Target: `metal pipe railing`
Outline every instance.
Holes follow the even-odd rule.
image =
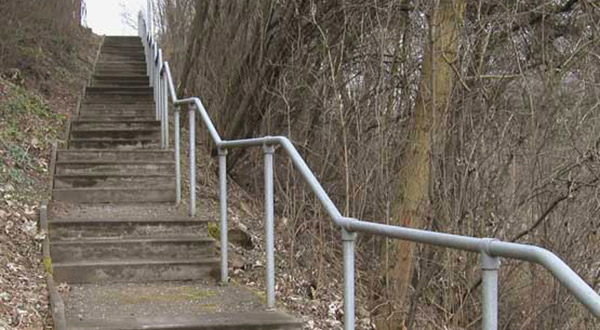
[[[200,99],[196,97],[181,99],[177,97],[168,62],[162,61],[162,51],[158,47],[152,35],[152,28],[147,26],[141,13],[139,14],[140,36],[144,43],[150,80],[155,90],[155,100],[158,96],[157,119],[161,119],[161,147],[168,148],[168,98],[174,107],[173,113],[176,184],[176,199],[178,204],[181,200],[180,137],[180,115],[181,107],[188,106],[189,116],[189,136],[190,216],[196,216],[195,118],[196,111],[218,149],[219,169],[221,271],[221,282],[228,283],[228,265],[226,158],[228,149],[239,148],[262,147],[264,156],[265,212],[265,228],[267,259],[266,264],[267,308],[271,309],[275,307],[274,218],[273,191],[273,159],[275,146],[280,146],[316,196],[335,225],[341,228],[343,245],[344,297],[344,330],[353,330],[355,326],[355,240],[358,232],[442,247],[479,253],[481,258],[482,280],[482,329],[487,330],[497,330],[498,276],[501,257],[523,260],[539,264],[545,268],[596,317],[600,319],[600,296],[580,277],[558,257],[549,251],[542,248],[530,245],[503,242],[489,238],[477,238],[381,224],[344,217],[340,212],[290,140],[282,136],[268,136],[256,138],[233,140],[222,140]],[[150,8],[147,15],[151,23],[152,12]]]

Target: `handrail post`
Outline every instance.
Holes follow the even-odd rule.
[[[227,195],[226,172],[226,162],[227,150],[220,147],[218,151],[219,163],[219,182],[220,204],[220,236],[221,258],[221,283],[224,284],[228,283],[228,235],[227,212]]]
[[[175,164],[176,186],[176,203],[178,206],[181,201],[181,172],[180,149],[180,106],[176,106],[174,110],[174,132]]]
[[[188,113],[189,121],[189,176],[190,184],[189,182],[190,206],[190,217],[194,217],[196,213],[196,180],[195,157],[195,105],[191,104],[189,107]]]
[[[164,135],[165,139],[164,144],[164,148],[167,149],[169,148],[169,122],[168,99],[168,91],[166,74],[164,74],[164,70],[162,71],[163,77],[162,82],[163,98],[163,111],[164,131]]]
[[[482,316],[483,330],[497,330],[498,318],[497,314],[498,310],[498,273],[500,266],[500,259],[491,255],[484,251],[481,255],[482,283]]]
[[[159,80],[158,89],[158,97],[157,101],[158,105],[160,121],[161,147],[163,149],[165,149],[165,137],[164,130],[165,120],[164,122],[165,117],[164,108],[163,109],[165,94],[164,96],[163,85],[163,77],[161,72],[159,70],[158,77],[158,82]]]
[[[271,145],[263,145],[264,161],[265,205],[265,222],[266,244],[266,287],[267,309],[270,310],[275,310],[275,278],[274,243],[274,213],[273,190],[273,161],[274,147]]]
[[[344,289],[344,330],[355,330],[355,253],[356,232],[349,232],[344,228],[342,228],[343,253]]]

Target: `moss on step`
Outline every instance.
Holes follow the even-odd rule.
[[[190,286],[182,286],[178,287],[174,287],[158,291],[150,289],[142,291],[120,290],[110,290],[104,293],[102,298],[107,301],[113,301],[122,304],[164,303],[184,302],[185,301],[194,302],[213,297],[217,294],[209,289]]]
[[[207,231],[209,236],[214,239],[218,241],[220,241],[220,229],[218,224],[214,222],[208,222],[207,227]]]
[[[53,274],[52,267],[52,262],[51,257],[47,256],[45,257],[43,257],[43,265],[45,272],[52,275]]]

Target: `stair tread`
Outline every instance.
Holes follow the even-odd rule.
[[[120,329],[124,330],[141,329],[217,329],[222,326],[226,329],[283,329],[276,326],[282,325],[284,329],[300,329],[301,321],[282,312],[266,310],[264,303],[255,292],[238,285],[218,286],[211,282],[191,281],[193,282],[170,282],[94,284],[72,285],[69,300],[65,307],[69,326],[73,329]],[[125,304],[118,304],[114,302],[128,302]]]
[[[81,141],[84,142],[124,142],[145,141],[159,141],[159,139],[155,138],[146,137],[126,138],[114,138],[109,137],[105,138],[71,138],[70,141],[75,142]]]
[[[59,164],[132,164],[136,165],[141,164],[175,164],[174,160],[154,160],[150,161],[142,160],[110,160],[106,161],[102,160],[60,160],[56,161],[57,166]],[[87,150],[89,149],[84,149]]]
[[[112,237],[100,238],[96,237],[71,239],[55,239],[50,241],[50,245],[64,245],[87,244],[112,244],[116,243],[127,244],[132,244],[150,242],[162,243],[179,242],[212,242],[216,241],[212,237],[182,236],[171,236],[167,237],[147,236],[142,237],[129,238],[117,237]]]
[[[61,153],[70,153],[68,152],[76,153],[80,153],[87,152],[91,153],[98,152],[105,152],[128,153],[158,153],[156,152],[165,153],[172,153],[175,151],[172,149],[151,149],[153,148],[145,149],[130,150],[114,149],[96,149],[91,148],[87,149],[82,149],[78,150],[68,149],[60,149],[56,152]]]
[[[97,177],[141,177],[145,178],[164,177],[173,177],[173,174],[165,174],[155,173],[157,174],[151,173],[148,174],[144,173],[132,173],[128,174],[118,173],[99,174],[91,173],[84,173],[78,174],[70,173],[68,174],[55,174],[54,177],[65,178],[90,177],[90,178]]]
[[[155,132],[160,132],[160,127],[154,127],[146,128],[142,127],[138,127],[110,128],[81,128],[73,127],[71,132],[75,131],[80,132],[115,132],[144,132],[148,131]]]
[[[49,224],[87,224],[110,223],[206,223],[211,221],[207,219],[197,218],[173,217],[165,217],[161,218],[142,218],[101,218],[93,219],[95,218],[77,219],[57,219],[49,220]]]
[[[221,260],[215,257],[207,257],[205,258],[168,260],[162,259],[120,259],[85,261],[61,262],[54,262],[53,267],[59,266],[62,267],[85,266],[109,266],[120,265],[124,266],[131,265],[157,265],[180,264],[208,264],[217,263]]]

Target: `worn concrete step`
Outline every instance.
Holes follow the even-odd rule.
[[[184,217],[168,217],[152,218],[149,216],[142,219],[117,219],[113,218],[99,219],[88,218],[61,220],[49,220],[49,236],[51,240],[96,239],[121,238],[129,239],[147,237],[160,237],[164,238],[177,237],[187,237],[189,238],[206,236],[208,220],[200,219],[195,219]]]
[[[149,162],[157,160],[166,161],[174,159],[174,155],[173,150],[109,150],[105,149],[87,150],[63,149],[59,149],[57,152],[57,162],[70,161],[84,161],[101,160],[106,162],[115,161],[138,161]]]
[[[170,174],[174,173],[175,167],[174,161],[170,160],[135,161],[124,161],[120,160],[116,161],[106,160],[88,160],[66,161],[56,161],[56,174],[102,174],[106,175],[113,174],[130,174],[134,173],[141,174]]]
[[[303,323],[280,310],[276,311],[267,311],[261,292],[234,283],[224,286],[218,285],[212,281],[187,281],[182,282],[118,283],[96,284],[75,284],[70,286],[69,299],[65,303],[65,315],[69,326],[73,329],[129,329],[173,330],[212,329],[249,329],[260,330],[291,329],[300,330]]]
[[[115,239],[89,239],[73,240],[51,241],[50,245],[51,257],[53,262],[72,262],[83,261],[87,262],[98,261],[117,261],[125,259],[134,260],[142,260],[146,259],[157,260],[185,260],[206,258],[215,256],[215,242],[212,238],[204,237],[195,238],[185,237],[173,237],[169,238],[151,237],[141,237],[139,238],[125,239],[121,238]]]
[[[131,93],[136,95],[141,93],[144,94],[153,94],[153,88],[146,86],[141,86],[119,87],[102,87],[92,86],[86,88],[86,93],[90,93],[92,94],[96,93],[101,94],[108,93],[127,94]]]
[[[135,103],[121,103],[98,101],[93,102],[86,100],[82,105],[82,109],[91,110],[121,109],[155,109],[155,104],[154,99],[153,101],[151,97],[145,100]]]
[[[121,121],[128,122],[136,122],[138,121],[143,122],[155,120],[156,116],[155,118],[154,112],[151,111],[143,115],[135,116],[127,116],[123,115],[119,116],[115,115],[96,115],[92,113],[88,113],[85,115],[81,115],[78,117],[73,117],[74,121],[79,121],[110,122],[112,121],[117,122]]]
[[[218,259],[214,258],[204,258],[200,259],[170,261],[158,260],[128,260],[124,259],[119,261],[53,263],[52,265],[54,280],[59,283],[96,283],[109,282],[176,281],[203,279],[216,275],[218,271]]]
[[[253,312],[230,312],[214,313],[209,315],[189,316],[183,316],[173,315],[169,317],[130,317],[103,319],[79,319],[75,318],[69,322],[69,330],[90,330],[94,329],[115,330],[228,330],[303,330],[303,323],[289,315],[274,311],[255,311]]]
[[[146,62],[142,60],[141,61],[135,60],[131,61],[100,61],[96,62],[96,67],[101,66],[110,66],[114,65],[117,66],[121,65],[125,66],[126,65],[138,65],[146,67]]]
[[[122,150],[131,149],[155,149],[160,147],[160,141],[153,139],[139,139],[135,140],[129,139],[115,139],[111,140],[97,139],[70,139],[69,142],[69,147],[76,149],[124,149]]]
[[[81,107],[80,115],[85,116],[119,116],[146,117],[153,116],[156,120],[156,107],[152,104],[148,104],[144,105],[131,103],[116,103],[112,104],[108,103],[102,104],[90,104]]]
[[[82,121],[73,121],[71,124],[71,130],[88,130],[107,129],[111,130],[120,129],[158,129],[160,126],[160,121],[152,120],[130,122],[132,121],[107,121],[102,120],[98,121],[80,120]]]
[[[129,36],[114,35],[110,36],[106,36],[105,35],[103,43],[116,42],[122,42],[126,43],[135,42],[141,42],[141,38],[138,36]]]
[[[133,109],[116,109],[94,110],[82,109],[80,113],[80,119],[87,120],[92,118],[101,120],[105,117],[121,117],[120,121],[124,121],[129,119],[124,119],[129,117],[138,118],[144,118],[145,121],[149,118],[156,118],[155,111],[152,107],[147,109],[141,109],[137,110]],[[111,119],[106,119],[107,122]]]
[[[130,68],[126,69],[114,68],[110,67],[112,68],[106,67],[108,68],[99,68],[93,72],[97,75],[101,75],[105,76],[110,75],[129,75],[136,76],[148,74],[145,68]]]
[[[110,69],[128,70],[131,69],[137,70],[141,69],[146,70],[147,68],[146,63],[141,61],[110,61],[108,62],[104,61],[102,62],[98,62],[95,67],[95,70]]]
[[[133,55],[131,54],[138,55],[145,55],[143,46],[125,45],[105,45],[101,47],[100,55]]]
[[[137,87],[137,86],[141,87],[145,87],[150,86],[148,82],[126,81],[99,81],[93,80],[92,85],[94,87]]]
[[[87,174],[58,174],[54,176],[54,188],[89,188],[93,187],[98,188],[105,188],[134,187],[138,188],[143,187],[148,188],[175,189],[175,180],[173,174],[162,174],[164,175],[153,174],[149,175],[145,174],[113,174],[109,175]]]
[[[135,140],[147,138],[160,139],[161,134],[160,127],[155,127],[151,128],[97,128],[75,129],[71,130],[71,139],[99,139],[103,140],[120,139],[131,139]]]
[[[146,67],[138,66],[140,67],[132,66],[127,67],[111,66],[99,66],[94,70],[94,74],[103,76],[118,75],[127,75],[138,76],[142,75],[147,74]],[[122,61],[123,60],[127,60],[127,58],[120,58],[116,60]]]
[[[153,90],[147,86],[137,87],[132,87],[88,87],[86,91],[85,96],[86,100],[88,101],[96,99],[102,100],[107,99],[137,99],[137,98],[150,100],[153,95]]]
[[[123,86],[125,87],[130,86],[149,87],[149,80],[147,76],[138,75],[134,76],[108,76],[105,75],[101,76],[96,76],[92,78],[92,82],[91,86],[95,87],[104,86],[110,86],[119,87]]]
[[[141,52],[103,52],[98,56],[98,61],[105,62],[116,62],[120,61],[124,62],[137,61],[145,61],[145,55]],[[97,72],[97,68],[94,70]]]
[[[89,105],[95,104],[96,105],[117,105],[121,104],[125,105],[132,104],[139,104],[137,105],[146,104],[150,104],[154,101],[152,95],[145,95],[123,96],[109,96],[111,97],[103,96],[94,96],[86,95],[85,100],[84,98],[83,108],[85,108]]]
[[[100,52],[100,55],[107,54],[144,54],[144,49],[142,45],[118,45],[114,44],[112,45],[103,45]]]
[[[107,41],[103,43],[102,48],[103,49],[110,49],[114,48],[119,49],[127,48],[138,49],[143,49],[143,45],[140,38],[140,40],[135,40],[123,42]]]
[[[148,115],[154,114],[156,108],[155,103],[151,102],[144,102],[142,103],[86,103],[81,106],[81,112],[88,112],[92,113],[96,111],[108,111],[119,112],[124,110],[128,110],[135,111],[141,110],[152,111]]]
[[[84,203],[128,203],[141,202],[145,203],[154,202],[175,202],[175,191],[174,187],[165,189],[157,188],[141,188],[133,187],[131,188],[55,188],[52,192],[52,199],[58,201],[64,201]]]
[[[117,74],[109,75],[103,75],[95,74],[91,76],[94,81],[138,81],[149,82],[149,78],[146,74],[136,75]]]

